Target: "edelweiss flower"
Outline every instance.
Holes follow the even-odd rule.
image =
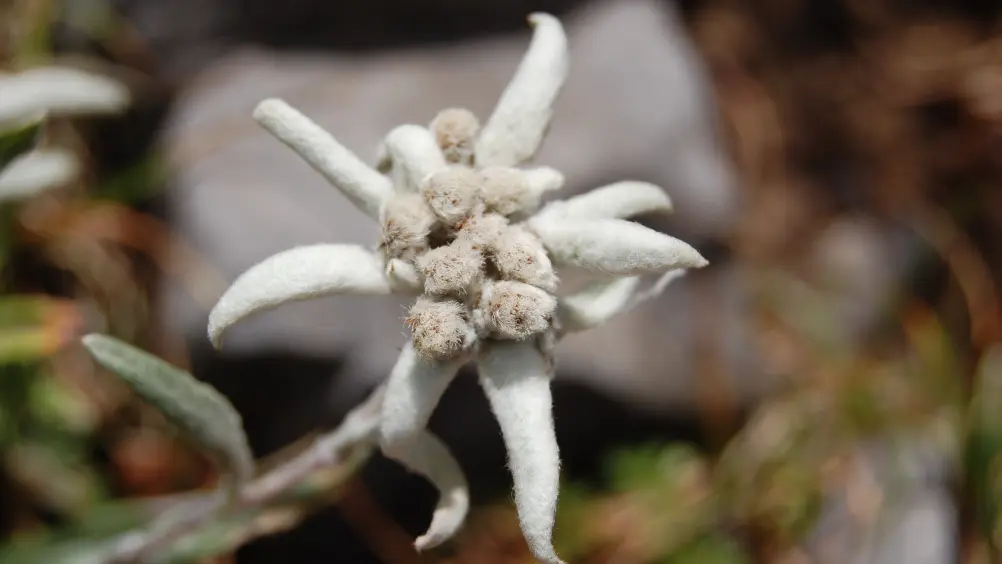
[[[469,503],[465,477],[448,448],[425,428],[433,409],[461,366],[474,359],[484,391],[502,430],[515,487],[515,498],[522,529],[534,556],[549,563],[561,562],[551,546],[559,483],[559,459],[553,424],[550,385],[553,374],[552,346],[563,333],[590,328],[658,292],[687,268],[702,267],[707,262],[688,244],[623,219],[641,213],[671,211],[670,199],[657,187],[642,182],[619,182],[537,210],[544,193],[562,187],[563,175],[550,168],[514,168],[532,158],[543,139],[555,100],[567,72],[567,44],[561,24],[553,16],[538,13],[529,16],[535,32],[528,52],[483,129],[468,110],[442,110],[427,127],[403,124],[389,133],[379,150],[376,169],[370,168],[313,122],[279,100],[264,100],[255,111],[255,119],[302,157],[382,227],[382,240],[376,252],[352,245],[323,244],[296,248],[271,256],[239,277],[209,315],[209,337],[217,347],[224,331],[239,320],[290,301],[337,294],[411,293],[418,296],[405,320],[412,333],[383,389],[379,439],[383,453],[430,480],[441,494],[428,531],[414,542],[419,550],[436,546],[452,536],[463,523]],[[576,266],[603,275],[604,279],[579,294],[557,298],[555,267]],[[662,274],[650,290],[640,291],[641,274]]]

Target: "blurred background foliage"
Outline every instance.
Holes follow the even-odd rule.
[[[1002,313],[998,298],[1002,273],[1002,10],[996,2],[912,0],[680,0],[681,13],[709,73],[726,143],[741,176],[741,219],[716,245],[754,273],[755,297],[746,313],[759,353],[784,385],[750,407],[708,403],[689,421],[698,431],[631,440],[601,453],[601,469],[569,478],[560,503],[557,551],[574,563],[894,562],[873,555],[849,559],[844,545],[865,545],[882,530],[880,520],[905,521],[885,508],[934,482],[942,485],[955,511],[945,511],[948,558],[921,562],[999,563],[1002,527]],[[82,562],[88,547],[151,517],[182,493],[212,484],[213,465],[148,406],[92,363],[76,342],[84,332],[105,331],[187,368],[189,361],[177,335],[165,335],[153,312],[161,276],[186,278],[178,257],[199,258],[175,234],[159,200],[171,168],[158,152],[155,133],[184,81],[161,70],[153,50],[127,17],[129,2],[8,0],[0,5],[0,65],[5,77],[38,66],[65,64],[113,77],[129,88],[133,103],[115,116],[49,116],[39,131],[4,131],[0,144],[3,159],[37,145],[71,151],[80,170],[44,192],[0,204],[0,562]],[[504,489],[476,508],[461,536],[449,549],[419,557],[365,483],[344,472],[322,476],[283,502],[282,509],[208,531],[171,557],[179,561],[253,562],[252,551],[233,552],[239,541],[297,527],[310,511],[332,503],[379,562],[513,563],[530,561]],[[862,216],[911,233],[923,243],[921,251],[863,339],[851,339],[837,283],[813,267],[808,249],[837,221]],[[246,27],[276,45],[296,30],[283,20],[261,32],[261,20]],[[263,10],[253,2],[228,2],[223,10]],[[833,502],[842,508],[830,529]],[[271,455],[280,460],[298,446]]]

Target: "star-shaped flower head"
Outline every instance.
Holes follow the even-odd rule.
[[[515,168],[532,158],[543,140],[568,64],[566,36],[557,18],[539,12],[528,17],[535,33],[527,53],[483,128],[470,111],[449,108],[436,115],[428,127],[402,125],[389,132],[379,150],[375,169],[369,167],[313,122],[279,100],[264,100],[255,111],[257,121],[301,156],[382,227],[382,240],[375,252],[353,245],[322,244],[291,249],[264,260],[239,277],[209,315],[209,337],[217,346],[224,331],[239,320],[287,302],[330,295],[409,293],[417,296],[406,319],[411,335],[385,385],[379,435],[382,452],[430,480],[441,494],[428,531],[414,543],[419,550],[443,543],[461,527],[469,505],[465,476],[447,447],[425,429],[430,415],[459,369],[472,359],[506,444],[520,522],[531,551],[542,562],[561,562],[551,546],[559,483],[559,459],[553,424],[550,382],[553,375],[553,346],[563,333],[591,328],[658,292],[686,269],[702,267],[707,262],[688,244],[624,219],[642,213],[671,211],[670,199],[657,187],[643,182],[622,181],[539,209],[544,193],[561,188],[564,176],[551,168]],[[556,267],[579,267],[598,274],[600,281],[580,293],[558,298]],[[641,291],[641,275],[661,275],[651,288]]]

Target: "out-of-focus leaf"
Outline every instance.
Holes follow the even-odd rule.
[[[750,558],[733,539],[720,535],[704,535],[689,543],[663,560],[663,564],[745,564],[751,562]]]
[[[677,477],[679,472],[684,471],[689,465],[700,464],[700,457],[694,449],[686,445],[649,445],[619,451],[607,460],[607,473],[615,490],[622,491],[633,491],[638,489],[663,488],[668,480]]]
[[[134,347],[106,335],[90,334],[83,338],[83,343],[98,363],[120,376],[139,396],[161,410],[170,420],[215,457],[222,466],[233,473],[237,483],[244,483],[253,473],[253,459],[243,430],[240,416],[228,401],[212,387],[200,382],[188,373]]]
[[[574,530],[583,540],[579,547],[591,544],[591,548],[616,546],[614,559],[632,562],[653,562],[684,547],[713,528],[717,514],[707,464],[697,451],[686,444],[637,446],[618,452],[608,459],[606,472],[616,495],[591,502],[582,525]]]
[[[832,417],[826,394],[798,394],[783,398],[779,398],[763,405],[741,431],[727,445],[720,457],[714,471],[714,492],[718,496],[719,508],[734,521],[749,524],[775,535],[782,542],[792,542],[799,538],[815,520],[823,498],[822,469],[825,462],[842,448],[838,438],[838,430],[832,428]]]
[[[76,336],[76,332],[81,324],[79,313],[71,302],[40,296],[13,295],[0,298],[0,364],[35,361],[51,355]]]
[[[0,202],[10,200],[18,200],[31,197],[51,189],[62,186],[71,181],[79,174],[80,168],[78,159],[69,151],[58,149],[40,149],[22,155],[10,162],[7,167],[0,172]]]
[[[71,116],[116,113],[125,109],[131,100],[128,90],[123,84],[110,78],[70,67],[44,66],[14,74],[0,75],[0,124],[9,123],[43,111],[55,116]]]
[[[977,372],[969,414],[967,443],[965,451],[965,468],[968,489],[973,496],[979,527],[992,551],[997,555],[999,550],[999,540],[1002,536],[1002,520],[999,515],[1002,502],[1002,345],[996,345],[984,354]]]
[[[48,507],[64,514],[78,514],[100,497],[100,480],[91,467],[80,464],[76,457],[55,445],[20,442],[8,453],[6,466],[11,475],[37,499],[41,500]]]
[[[30,542],[20,542],[6,546],[0,547],[0,562],[7,564],[105,564],[108,559],[108,555],[113,547],[115,538],[94,538],[80,537],[57,542],[48,542],[47,538],[34,539]]]
[[[95,197],[102,199],[113,200],[127,204],[137,204],[153,196],[158,189],[162,187],[168,176],[169,170],[166,164],[158,154],[151,154],[95,187]]]
[[[26,118],[13,120],[9,123],[0,122],[0,171],[4,170],[14,159],[32,149],[38,141],[44,120],[44,113],[39,112]]]

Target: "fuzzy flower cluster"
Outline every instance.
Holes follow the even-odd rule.
[[[237,278],[209,315],[209,338],[218,346],[224,332],[240,320],[288,302],[332,295],[405,293],[416,297],[405,319],[412,335],[376,399],[381,403],[377,437],[383,453],[431,481],[441,494],[427,532],[414,543],[419,551],[444,543],[461,527],[470,506],[464,473],[446,445],[425,427],[443,393],[464,364],[475,361],[480,382],[501,429],[508,455],[521,527],[532,553],[542,562],[561,563],[551,544],[559,486],[559,457],[552,416],[553,347],[563,334],[591,328],[659,293],[665,285],[689,269],[707,265],[698,252],[685,243],[626,219],[639,214],[670,212],[672,203],[658,186],[625,180],[570,199],[541,205],[545,193],[561,188],[565,179],[558,171],[545,167],[524,167],[541,145],[568,66],[567,40],[558,19],[545,14],[532,14],[534,35],[526,55],[484,126],[469,110],[447,109],[435,116],[428,126],[403,125],[391,130],[380,147],[374,168],[364,163],[316,124],[278,99],[264,100],[254,112],[255,119],[339,189],[357,208],[381,225],[381,241],[374,251],[354,245],[320,244],[294,248],[266,259]],[[593,272],[600,280],[579,293],[559,296],[556,268],[573,267]],[[643,275],[657,275],[656,283],[642,289]]]
[[[484,339],[524,340],[549,331],[557,304],[557,276],[540,238],[526,226],[512,222],[537,209],[542,193],[560,186],[561,176],[553,170],[524,171],[506,166],[473,167],[473,146],[480,126],[469,111],[452,109],[441,112],[432,122],[430,129],[447,163],[421,180],[415,192],[396,193],[382,208],[382,250],[397,268],[415,271],[425,293],[412,305],[407,322],[416,352],[431,360],[451,360],[468,352]]]

